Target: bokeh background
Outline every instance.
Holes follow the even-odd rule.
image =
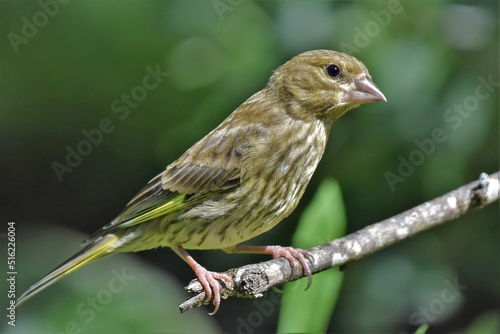
[[[335,123],[325,155],[297,211],[273,230],[251,242],[255,244],[289,244],[300,213],[308,204],[323,179],[334,178],[341,184],[349,233],[403,211],[478,178],[479,174],[498,170],[499,142],[499,6],[497,1],[239,1],[235,0],[197,1],[12,1],[0,0],[0,234],[3,260],[6,248],[7,221],[15,221],[17,240],[17,295],[78,249],[82,239],[113,218],[143,185],[221,121],[244,100],[264,86],[272,70],[301,51],[323,48],[348,52],[363,61],[388,100],[353,111]],[[500,317],[498,205],[493,205],[347,266],[343,284],[327,332],[413,332],[422,319],[431,324],[428,332],[492,332]],[[8,326],[2,310],[1,330],[5,332],[75,333],[82,332],[274,332],[278,323],[279,305],[263,313],[252,300],[226,299],[216,317],[208,316],[209,306],[180,315],[176,307],[184,300],[183,287],[194,276],[189,267],[168,248],[135,254],[117,255],[85,267],[34,298],[17,311],[17,327]],[[223,270],[267,258],[249,255],[228,255],[219,251],[192,252],[197,260],[211,270]],[[88,151],[67,173],[57,176],[53,163],[64,163],[69,149]],[[111,126],[94,145],[85,148],[85,131],[97,130],[104,118]],[[157,68],[169,75],[159,76],[158,85],[141,96],[144,77]],[[436,127],[444,130],[447,139],[428,146],[425,154],[415,142],[429,142]],[[126,108],[121,95],[133,93],[140,98]],[[5,279],[1,279],[1,309],[6,310]],[[402,160],[417,162],[401,171]],[[450,289],[456,283],[466,288]]]

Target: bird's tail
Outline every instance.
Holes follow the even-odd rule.
[[[116,243],[119,239],[119,237],[113,234],[108,234],[96,240],[82,249],[51,272],[31,287],[18,298],[16,305],[17,307],[30,298],[42,290],[74,271],[87,264],[88,263],[108,255],[112,254]]]

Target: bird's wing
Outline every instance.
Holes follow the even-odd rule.
[[[165,171],[155,177],[131,200],[120,214],[111,222],[84,241],[84,245],[102,236],[117,230],[140,224],[165,215],[185,209],[219,193],[230,190],[239,184],[241,159],[247,144],[245,140],[245,127],[239,127],[238,129],[218,128],[205,137],[188,150],[176,161],[167,167]]]

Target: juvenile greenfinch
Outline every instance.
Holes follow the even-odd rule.
[[[222,249],[228,252],[266,253],[275,257],[285,257],[294,265],[296,259],[311,281],[311,272],[307,257],[312,261],[310,254],[304,250],[278,246],[248,246],[239,244],[271,229],[294,210],[303,194],[324,152],[332,123],[350,110],[362,104],[387,100],[374,83],[363,63],[348,54],[326,50],[317,50],[299,54],[275,70],[266,86],[243,103],[217,127],[190,148],[179,158],[153,179],[130,201],[119,215],[85,241],[82,249],[26,291],[17,301],[19,305],[43,289],[89,262],[120,252],[134,252],[160,247],[170,247],[191,266],[203,287],[208,301],[212,299],[217,313],[221,300],[219,279],[232,286],[232,280],[226,275],[209,271],[196,262],[185,249]]]

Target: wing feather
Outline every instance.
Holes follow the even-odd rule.
[[[220,127],[213,131],[188,150],[182,156],[149,182],[127,205],[124,209],[114,220],[92,235],[85,243],[89,243],[106,234],[111,233],[119,229],[130,227],[168,214],[186,209],[198,203],[219,193],[230,190],[239,184],[241,161],[247,146],[243,132],[248,131],[246,127],[235,129],[225,128],[222,123]]]

